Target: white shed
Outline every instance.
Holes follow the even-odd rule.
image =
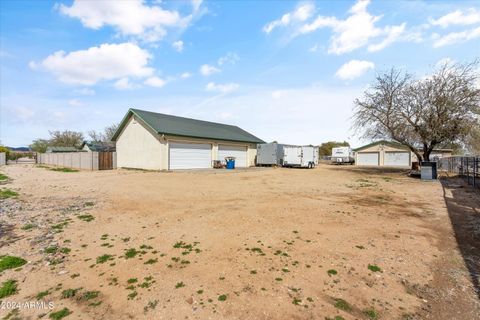
[[[355,152],[355,164],[361,166],[377,166],[400,167],[411,167],[412,163],[418,161],[416,155],[406,146],[394,141],[386,141],[382,140],[361,147],[354,150]],[[431,154],[430,158],[433,159],[451,155],[453,151],[450,149],[434,149]]]

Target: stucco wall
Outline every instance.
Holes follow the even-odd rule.
[[[116,141],[117,167],[134,168],[138,168],[152,170],[159,170],[164,169],[164,161],[161,160],[165,159],[165,141],[162,139],[158,139],[145,127],[134,117],[131,117]]]
[[[357,163],[357,158],[359,153],[379,152],[379,166],[383,166],[385,162],[385,152],[394,151],[399,152],[406,151],[410,153],[410,167],[412,164],[412,162],[418,162],[418,158],[414,153],[407,149],[398,148],[390,146],[391,145],[378,144],[365,149],[363,149],[355,153],[355,160]],[[440,157],[439,158],[451,156],[452,152],[448,150],[440,149],[436,149],[438,150],[433,150],[429,158],[432,159],[436,156]],[[422,153],[422,151],[419,152]]]
[[[411,166],[412,161],[416,161],[416,157],[413,153],[408,150],[391,146],[389,145],[382,144],[378,144],[372,146],[368,148],[363,149],[355,153],[355,162],[357,165],[358,161],[358,154],[361,153],[367,153],[378,152],[379,154],[379,166],[384,166],[385,162],[385,152],[409,152],[410,154],[410,159],[409,166]]]
[[[170,141],[171,142],[190,143],[206,143],[212,145],[212,160],[217,159],[218,153],[218,144],[229,145],[242,146],[247,148],[247,166],[255,166],[255,157],[257,152],[256,145],[243,142],[237,142],[221,140],[217,140],[194,138],[187,137],[169,136],[164,137],[167,141],[165,147],[164,156],[167,161],[164,161],[164,165],[163,169],[168,170],[168,151]]]
[[[99,170],[99,165],[98,152],[68,152],[64,153],[37,153],[37,163],[78,169],[87,170]],[[114,162],[114,169],[115,167],[115,160]]]

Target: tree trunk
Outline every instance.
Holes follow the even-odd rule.
[[[428,145],[424,143],[423,146],[423,161],[430,161],[430,156],[431,150]]]

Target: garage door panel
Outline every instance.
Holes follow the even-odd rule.
[[[357,165],[377,166],[379,165],[379,153],[377,152],[371,152],[367,153],[358,153],[357,160]]]
[[[235,166],[238,167],[246,167],[247,165],[247,147],[243,146],[227,145],[219,145],[218,150],[218,155],[217,160],[219,160],[224,161],[226,157],[235,157]]]
[[[176,169],[190,169],[211,168],[212,161],[211,160],[211,144],[181,143],[169,143],[169,169],[175,170]]]
[[[408,167],[410,164],[410,153],[408,152],[386,152],[385,155],[385,160],[384,162],[385,166],[404,166]]]

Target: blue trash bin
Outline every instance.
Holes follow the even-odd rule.
[[[235,158],[231,157],[233,158],[226,158],[226,169],[235,169]]]

